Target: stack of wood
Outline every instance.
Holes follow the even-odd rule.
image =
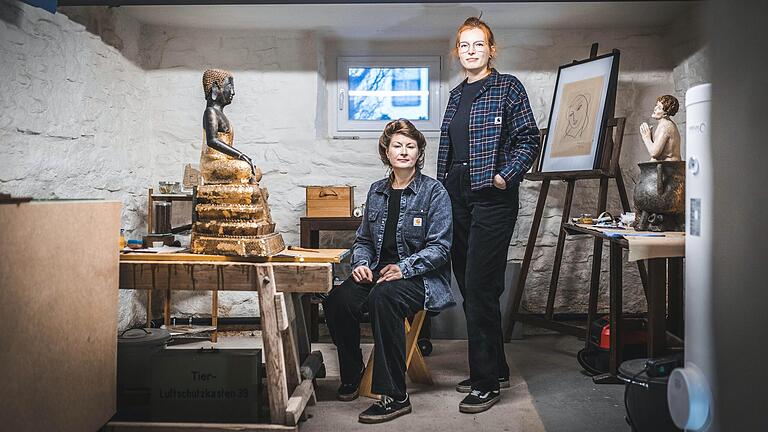
[[[251,184],[207,184],[198,187],[196,194],[195,216],[192,231],[191,249],[193,253],[204,254],[250,256],[271,256],[283,250],[285,246],[281,233],[275,233],[275,225],[272,220],[268,203],[268,191],[256,182]]]

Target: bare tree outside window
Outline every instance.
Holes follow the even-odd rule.
[[[413,120],[427,120],[429,116],[428,98],[429,94],[429,68],[353,67],[348,69],[348,120],[373,120],[378,121],[396,118],[407,118]]]

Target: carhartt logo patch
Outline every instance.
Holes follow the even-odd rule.
[[[502,124],[502,117],[495,117],[494,122],[495,125],[499,125]]]
[[[415,217],[413,220],[413,226],[419,227],[422,226],[422,218],[420,217]]]

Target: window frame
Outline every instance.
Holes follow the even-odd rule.
[[[441,56],[338,56],[336,64],[337,77],[331,105],[334,113],[332,117],[332,132],[333,136],[355,135],[365,137],[377,137],[390,120],[349,120],[348,101],[348,74],[349,68],[371,68],[380,67],[389,68],[402,67],[407,68],[411,67],[428,68],[429,83],[428,88],[429,93],[428,112],[429,120],[411,120],[420,131],[426,134],[439,132],[442,119],[440,110],[441,104],[441,78],[442,60]]]

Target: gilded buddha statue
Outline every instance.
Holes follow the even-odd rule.
[[[249,157],[232,145],[234,133],[232,124],[224,113],[224,107],[231,103],[235,93],[232,73],[217,69],[208,69],[203,75],[203,87],[207,103],[203,118],[204,140],[200,163],[201,183],[196,192],[191,247],[193,253],[250,256],[268,256],[280,252],[285,246],[281,235],[276,233],[269,209],[267,190],[259,186],[262,174]]]

